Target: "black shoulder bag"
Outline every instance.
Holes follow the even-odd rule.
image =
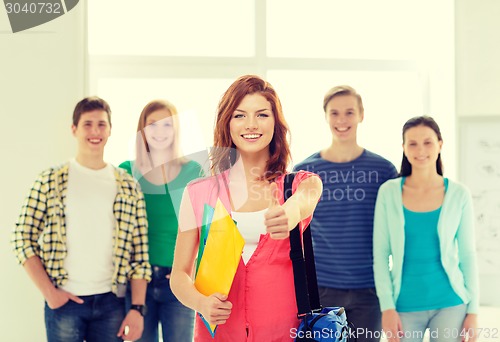
[[[290,231],[290,257],[293,267],[296,300],[298,311],[297,317],[301,320],[299,327],[291,330],[291,335],[296,341],[313,342],[324,341],[347,342],[349,335],[349,329],[346,314],[343,307],[330,307],[322,308],[320,304],[315,266],[311,232],[310,228],[305,229],[302,235],[304,247],[302,248],[301,236],[298,224],[294,229]],[[292,184],[296,173],[288,173],[284,179],[284,196],[285,202],[292,194]]]

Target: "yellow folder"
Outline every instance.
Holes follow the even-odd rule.
[[[207,296],[217,292],[228,295],[239,263],[245,242],[232,219],[220,200],[218,198],[214,211],[213,217],[207,237],[206,243],[194,283],[199,292]],[[215,326],[210,325],[213,334]]]

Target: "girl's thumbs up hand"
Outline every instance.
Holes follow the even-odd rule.
[[[271,198],[269,203],[269,207],[265,215],[265,224],[267,233],[269,233],[272,239],[283,239],[288,238],[289,234],[289,230],[288,219],[286,212],[279,202],[279,191],[275,182],[270,184],[270,188]]]

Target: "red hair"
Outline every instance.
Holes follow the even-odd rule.
[[[267,82],[258,76],[254,75],[246,75],[238,78],[226,91],[219,102],[217,116],[214,131],[214,149],[210,152],[212,163],[211,169],[213,174],[225,171],[231,167],[236,160],[235,146],[232,141],[230,133],[230,122],[234,112],[245,96],[256,93],[262,95],[270,103],[275,121],[274,134],[269,146],[270,157],[267,162],[265,171],[261,178],[266,180],[271,181],[281,174],[284,174],[290,161],[290,151],[288,137],[289,133],[289,129],[284,117],[281,103],[273,87]]]

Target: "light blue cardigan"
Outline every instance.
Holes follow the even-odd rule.
[[[477,313],[479,304],[478,294],[479,288],[476,261],[474,222],[472,199],[469,190],[459,183],[449,180],[448,188],[445,194],[438,223],[438,232],[440,243],[441,260],[452,287],[458,296],[468,305],[466,313]],[[375,209],[373,247],[375,284],[377,293],[382,311],[395,308],[395,304],[400,292],[405,242],[403,205],[402,200],[401,177],[385,182],[379,189]],[[389,258],[392,254],[392,269],[389,269]]]

